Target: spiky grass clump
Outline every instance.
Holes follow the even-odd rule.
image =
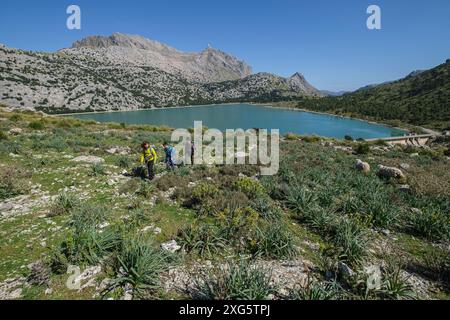
[[[271,272],[257,267],[253,266],[248,262],[242,260],[235,262],[228,262],[225,264],[214,267],[212,270],[206,271],[195,280],[195,287],[194,298],[210,300],[264,300],[268,299],[270,295],[276,292],[276,288],[271,283]]]
[[[187,252],[194,252],[203,257],[213,257],[223,251],[226,245],[226,240],[219,236],[217,228],[215,226],[207,225],[200,226],[188,227],[180,231],[178,236],[179,242]]]
[[[116,160],[116,164],[119,168],[126,169],[130,168],[133,162],[132,161],[129,156],[124,155],[120,155]]]
[[[95,177],[99,176],[106,175],[106,169],[104,165],[100,163],[96,163],[92,165],[91,168],[90,176],[94,176]]]
[[[316,200],[316,197],[314,193],[304,187],[295,185],[290,187],[285,199],[285,202],[288,208],[292,210],[297,213],[301,213],[306,210],[314,204]]]
[[[367,233],[365,229],[360,226],[352,220],[348,219],[344,219],[335,225],[331,237],[332,242],[341,250],[341,255],[343,259],[352,263],[360,262],[365,255],[367,251],[368,243]]]
[[[114,265],[114,270],[116,277],[110,284],[106,292],[109,292],[117,288],[131,285],[133,289],[133,296],[136,298],[143,298],[151,296],[160,286],[159,275],[164,271],[168,270],[170,263],[174,261],[174,257],[170,254],[159,249],[155,245],[144,238],[137,238],[125,241],[122,249],[116,257]]]
[[[68,262],[81,264],[86,263],[91,265],[99,263],[106,256],[120,249],[122,239],[118,231],[108,227],[104,230],[99,230],[99,225],[105,222],[106,216],[106,212],[104,208],[96,206],[84,205],[76,208],[73,212],[70,223],[71,229],[67,239],[60,245],[59,252],[66,257]]]
[[[144,198],[149,199],[154,195],[155,190],[155,186],[145,181],[140,181],[139,184],[139,186],[136,192],[136,196],[137,195]]]
[[[75,195],[64,192],[57,197],[57,198],[54,202],[49,211],[48,216],[52,217],[61,215],[68,214],[74,209],[81,203],[80,201]]]
[[[25,183],[26,179],[31,177],[31,174],[22,168],[15,166],[9,166],[0,168],[0,201],[6,199],[16,196],[28,193],[30,189],[29,184]]]
[[[280,209],[273,204],[268,197],[260,197],[258,198],[253,200],[251,204],[251,207],[256,210],[261,218],[270,221],[276,221],[281,219],[282,213],[281,209]]]
[[[389,266],[384,274],[384,280],[381,292],[381,297],[388,299],[394,300],[407,299],[412,299],[416,298],[412,287],[407,281],[407,277],[403,274],[402,269],[398,266],[393,267]]]
[[[256,236],[250,244],[250,250],[254,255],[267,258],[282,259],[288,259],[293,257],[296,255],[297,251],[294,244],[294,238],[290,230],[288,230],[286,226],[280,223],[273,225],[267,225],[261,228],[258,228],[256,232]]]
[[[433,207],[429,207],[422,210],[418,210],[410,213],[408,220],[408,227],[416,234],[431,240],[438,241],[448,241],[450,238],[450,215],[441,212],[439,208]]]
[[[292,290],[289,295],[289,299],[294,300],[312,300],[316,301],[323,300],[339,300],[342,296],[343,291],[339,284],[335,282],[319,282],[308,277],[308,280],[305,286],[298,289]]]

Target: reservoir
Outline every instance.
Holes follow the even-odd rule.
[[[309,112],[247,104],[226,104],[218,105],[172,108],[117,112],[77,114],[72,116],[78,118],[95,120],[101,122],[113,122],[129,124],[140,124],[165,125],[174,128],[194,128],[194,121],[203,121],[203,126],[218,129],[223,131],[227,129],[249,129],[253,128],[268,129],[279,129],[281,134],[292,133],[307,135],[315,135],[333,138],[343,139],[347,134],[355,139],[361,138],[366,139],[383,138],[403,135],[405,131],[378,124],[370,123],[365,121]]]

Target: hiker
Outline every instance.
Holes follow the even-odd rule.
[[[194,165],[195,143],[191,140],[190,140],[186,142],[185,149],[185,156],[184,163],[187,164]],[[189,162],[190,159],[190,164]]]
[[[148,171],[148,178],[151,182],[155,177],[154,168],[157,158],[157,156],[155,148],[151,146],[149,142],[145,141],[146,142],[143,142],[141,146],[142,148],[142,152],[140,161],[142,165],[146,164]]]
[[[175,166],[174,162],[175,150],[172,146],[168,145],[169,144],[165,142],[163,145],[163,146],[165,153],[165,161],[164,161],[168,170],[173,170]]]

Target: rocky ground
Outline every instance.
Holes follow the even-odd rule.
[[[144,182],[130,175],[137,160],[139,141],[148,140],[157,145],[169,137],[170,131],[159,131],[155,128],[98,123],[44,116],[27,112],[12,112],[4,109],[0,114],[1,141],[0,170],[2,179],[0,190],[0,299],[174,299],[242,297],[239,286],[230,282],[230,272],[265,290],[249,297],[269,299],[448,299],[450,170],[448,157],[444,155],[449,141],[438,141],[426,148],[405,150],[379,143],[368,146],[358,143],[288,135],[282,143],[282,165],[278,175],[269,179],[257,177],[258,167],[182,167],[170,174],[158,163],[155,182]],[[128,258],[138,252],[134,261],[146,261],[147,254],[161,265],[144,263],[133,265],[141,276],[134,278],[129,272]],[[88,242],[92,235],[97,243],[120,241],[113,249]],[[95,221],[94,225],[78,227],[81,218]],[[351,226],[343,231],[339,225]]]

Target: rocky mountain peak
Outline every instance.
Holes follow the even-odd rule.
[[[131,35],[119,33],[115,33],[110,36],[91,36],[78,41],[74,43],[69,51],[76,54],[89,54],[98,58],[100,55],[109,62],[115,62],[120,65],[126,64],[130,65],[149,66],[160,69],[168,73],[173,74],[180,75],[189,80],[204,82],[216,82],[241,79],[252,74],[252,69],[245,62],[240,60],[233,56],[209,46],[204,50],[198,53],[191,53],[183,52],[154,40],[148,39],[138,35]]]
[[[295,73],[289,78],[294,79],[305,80],[305,77],[303,76],[304,75],[298,72]]]
[[[162,49],[174,51],[178,51],[177,50],[168,46],[157,41],[148,39],[138,35],[133,35],[118,33],[114,33],[110,36],[90,36],[75,42],[72,46],[72,48],[86,48],[97,49],[115,47],[119,47],[132,49],[145,50],[153,50]]]
[[[291,86],[293,88],[296,90],[305,92],[309,94],[318,95],[323,95],[323,93],[318,90],[314,87],[305,79],[304,75],[298,72],[297,72],[287,79]]]

